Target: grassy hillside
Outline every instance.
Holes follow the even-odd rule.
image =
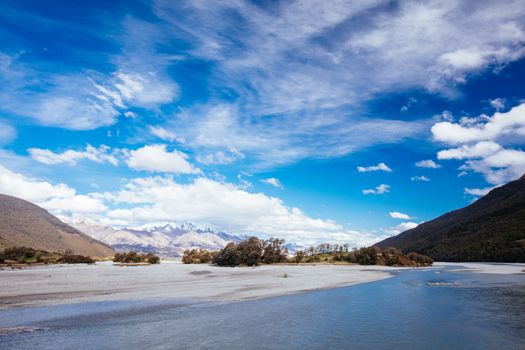
[[[407,252],[413,251],[427,255],[438,261],[478,261],[501,262],[525,262],[525,175],[517,180],[493,190],[485,196],[465,208],[453,211],[431,221],[424,223],[413,229],[407,231],[376,244],[380,248],[395,247]]]

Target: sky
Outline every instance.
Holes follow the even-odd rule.
[[[188,221],[233,233],[280,237],[304,245],[325,242],[363,246],[396,234],[450,211],[468,205],[493,188],[518,178],[525,172],[525,4],[521,1],[238,1],[56,1],[5,0],[0,3],[0,191],[35,203],[68,222],[86,220],[116,227],[134,227],[151,223]]]

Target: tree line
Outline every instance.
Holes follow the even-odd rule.
[[[374,246],[350,249],[349,244],[323,244],[303,250],[297,251],[294,256],[288,257],[288,252],[284,245],[285,240],[273,238],[262,240],[256,237],[251,237],[238,243],[229,243],[219,251],[212,252],[202,249],[189,249],[184,252],[182,262],[187,264],[211,263],[221,266],[255,266],[261,264],[283,263],[287,262],[294,263],[335,263],[339,262],[363,265],[410,266],[432,266],[433,260],[427,256],[415,253],[404,254],[401,250],[394,248],[387,248],[382,250]]]

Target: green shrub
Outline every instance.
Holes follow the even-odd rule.
[[[86,256],[73,254],[66,254],[59,259],[58,258],[58,262],[69,264],[92,264],[96,262],[91,258]]]
[[[124,263],[143,263],[156,264],[160,263],[160,258],[152,253],[140,254],[134,251],[128,251],[130,252],[116,253],[113,258],[113,262]]]

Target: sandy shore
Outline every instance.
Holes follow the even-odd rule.
[[[476,273],[489,274],[500,274],[504,275],[513,274],[525,274],[525,264],[521,264],[515,263],[511,264],[501,263],[454,263],[436,262],[433,267],[449,267],[453,269],[453,271],[467,271]]]
[[[330,288],[375,281],[390,277],[392,272],[399,269],[380,266],[321,265],[298,266],[288,265],[233,268],[228,268],[203,265],[185,265],[178,263],[167,262],[159,265],[118,267],[108,263],[98,263],[94,265],[63,265],[39,267],[22,270],[8,270],[0,271],[0,308],[94,301],[154,298],[170,298],[191,299],[197,301],[231,301],[260,298],[326,288]]]

